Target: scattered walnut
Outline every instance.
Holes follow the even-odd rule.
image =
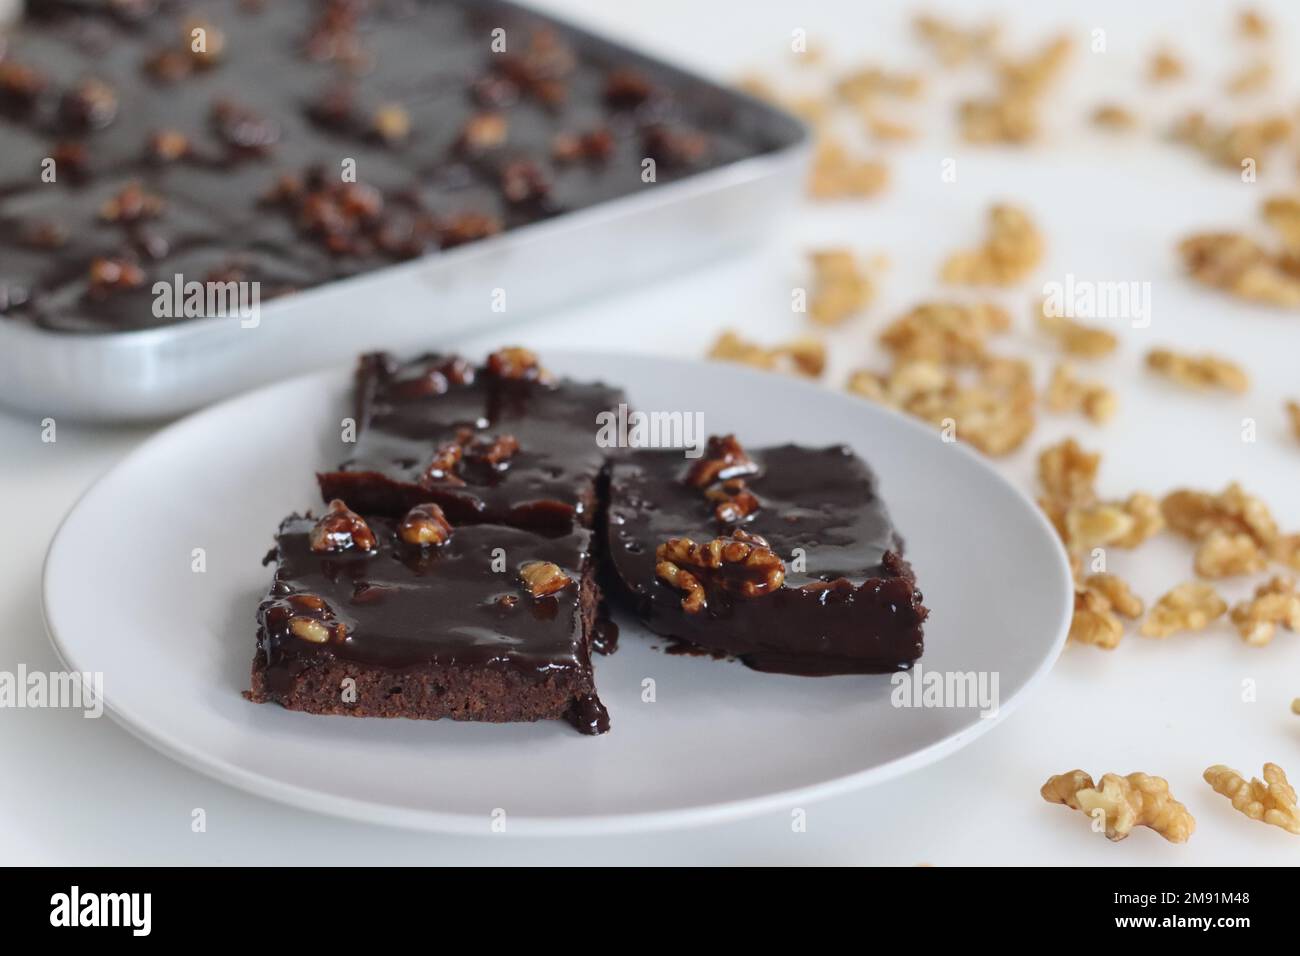
[[[1286,400],[1285,407],[1290,423],[1291,429],[1297,440],[1300,440],[1300,402],[1293,400]]]
[[[881,96],[901,97],[910,99],[918,97],[924,88],[924,80],[920,74],[890,71],[874,67],[863,67],[844,76],[835,84],[835,94],[846,102],[861,106]]]
[[[1152,496],[1143,492],[1134,492],[1122,504],[1123,509],[1134,521],[1130,532],[1110,542],[1112,546],[1128,549],[1135,548],[1162,530],[1166,526],[1158,501]]]
[[[105,82],[94,77],[83,80],[63,95],[59,105],[59,115],[66,126],[78,131],[97,130],[109,126],[118,114],[119,101],[115,89]]]
[[[769,370],[789,370],[814,378],[819,377],[825,369],[826,355],[825,345],[819,338],[804,336],[770,348],[747,340],[730,330],[724,330],[715,341],[708,353],[710,359],[735,362]]]
[[[1253,61],[1245,66],[1230,77],[1226,85],[1227,92],[1232,95],[1237,96],[1257,93],[1267,88],[1273,80],[1273,67],[1267,60],[1261,58]]]
[[[541,598],[555,593],[571,585],[573,581],[559,566],[551,562],[529,561],[522,564],[519,569],[519,577],[534,598]]]
[[[1271,26],[1268,20],[1256,9],[1247,8],[1239,12],[1237,18],[1237,25],[1238,33],[1244,38],[1253,40],[1266,39],[1271,33]]]
[[[1300,197],[1292,195],[1283,195],[1269,198],[1262,204],[1261,214],[1266,223],[1278,234],[1286,251],[1293,256],[1300,253]],[[1295,276],[1295,261],[1288,257],[1281,260],[1281,266],[1286,269],[1290,276]]]
[[[375,536],[363,518],[348,508],[341,499],[334,499],[329,503],[327,512],[315,523],[308,536],[311,551],[319,553],[345,551],[353,548],[363,551],[370,551],[377,545]]]
[[[1040,794],[1048,803],[1060,803],[1098,819],[1104,819],[1106,838],[1116,842],[1125,838],[1137,826],[1149,827],[1170,842],[1184,843],[1195,829],[1195,820],[1185,806],[1173,798],[1166,779],[1138,772],[1122,776],[1108,773],[1102,777],[1099,785],[1095,786],[1091,777],[1080,769],[1053,776],[1041,787]]]
[[[501,379],[548,382],[551,378],[550,374],[541,366],[537,355],[530,350],[519,347],[508,347],[496,351],[489,355],[487,362],[487,370],[491,374]]]
[[[1250,535],[1261,549],[1269,551],[1279,539],[1278,527],[1268,507],[1260,499],[1248,494],[1238,483],[1234,482],[1218,494],[1182,489],[1167,494],[1161,502],[1161,511],[1170,529],[1194,541],[1201,541],[1217,530],[1232,534],[1244,533]]]
[[[190,152],[190,143],[186,136],[178,131],[164,128],[151,134],[148,146],[148,153],[154,159],[160,162],[174,162],[187,156]]]
[[[864,371],[853,372],[847,384],[849,390],[864,397],[894,406],[939,427],[953,429],[956,437],[993,456],[1007,454],[1019,447],[1033,430],[1035,394],[1032,379],[1032,368],[1024,360],[986,357],[973,367],[975,382],[967,384],[937,363],[926,361],[898,362],[887,377]]]
[[[1148,78],[1153,82],[1166,82],[1182,78],[1186,73],[1186,68],[1184,62],[1177,54],[1166,48],[1162,48],[1155,51],[1152,55],[1148,65]]]
[[[1216,765],[1206,769],[1204,778],[1216,792],[1229,798],[1234,808],[1248,817],[1283,829],[1293,834],[1300,835],[1300,811],[1295,790],[1289,783],[1283,769],[1277,764],[1265,763],[1263,769],[1264,781],[1253,777],[1248,783],[1240,773],[1223,765]]]
[[[1097,106],[1093,111],[1090,118],[1092,124],[1100,128],[1113,132],[1119,132],[1131,130],[1137,125],[1137,120],[1133,113],[1125,108],[1116,104],[1107,103]]]
[[[1074,610],[1069,632],[1069,640],[1080,643],[1093,645],[1109,650],[1119,645],[1123,635],[1123,626],[1105,595],[1099,589],[1085,588],[1075,590]]]
[[[810,319],[822,325],[838,325],[867,306],[874,296],[874,287],[869,275],[860,268],[852,252],[842,249],[826,249],[813,252],[810,256],[814,273],[812,290],[808,306]]]
[[[714,435],[709,437],[703,454],[690,466],[685,479],[686,483],[697,488],[705,488],[717,482],[755,473],[759,468],[746,453],[733,433],[722,436]]]
[[[815,199],[865,198],[875,195],[884,189],[888,181],[888,168],[880,161],[861,159],[851,156],[844,144],[831,138],[823,138],[815,149],[808,192]]]
[[[1065,540],[1072,551],[1089,551],[1125,538],[1132,533],[1135,520],[1121,508],[1113,504],[1098,503],[1070,508],[1065,512]]]
[[[1227,612],[1227,605],[1211,586],[1198,582],[1189,582],[1180,585],[1163,595],[1151,610],[1139,629],[1142,636],[1164,638],[1181,631],[1200,631]]]
[[[1272,149],[1290,139],[1294,129],[1288,115],[1278,113],[1258,119],[1217,126],[1199,112],[1193,112],[1182,118],[1172,129],[1173,140],[1189,145],[1213,163],[1239,172],[1247,159],[1257,166],[1262,164]]]
[[[1116,613],[1130,619],[1136,619],[1142,615],[1144,608],[1142,600],[1133,594],[1127,583],[1113,573],[1096,573],[1088,576],[1084,582],[1085,588],[1103,596]]]
[[[898,361],[906,362],[924,360],[950,365],[975,365],[987,358],[986,341],[990,334],[1006,331],[1011,325],[1010,315],[1001,307],[991,303],[966,304],[950,302],[927,302],[916,306],[881,332],[880,341]]]
[[[966,99],[958,104],[958,118],[963,138],[971,143],[999,143],[1016,145],[1031,141],[1038,133],[1038,110],[1042,96],[1059,75],[1070,52],[1071,41],[1063,35],[1048,42],[1036,53],[1022,59],[1003,58],[997,63],[998,91],[990,97]]]
[[[480,112],[470,117],[463,128],[458,140],[458,148],[469,153],[480,153],[505,144],[508,134],[508,122],[504,114],[496,112]]]
[[[1053,372],[1044,396],[1047,409],[1057,412],[1081,412],[1090,420],[1099,424],[1105,423],[1113,416],[1117,408],[1117,400],[1113,391],[1102,383],[1081,381],[1076,377],[1074,367],[1068,363],[1058,363]]]
[[[1039,327],[1057,340],[1063,351],[1072,356],[1090,359],[1103,357],[1112,353],[1118,348],[1119,341],[1117,336],[1108,330],[1078,322],[1066,316],[1054,314],[1049,300],[1043,299],[1036,317]]]
[[[1246,643],[1256,646],[1269,644],[1275,635],[1277,627],[1281,625],[1292,631],[1300,631],[1300,598],[1294,579],[1278,576],[1257,587],[1252,599],[1240,602],[1232,608],[1230,617],[1239,634]]]
[[[921,14],[913,18],[913,28],[920,39],[928,46],[943,65],[949,67],[957,66],[972,60],[990,57],[995,51],[999,30],[996,24],[990,23],[969,27],[960,26],[931,15]]]
[[[434,503],[423,503],[411,508],[398,524],[397,532],[400,539],[408,544],[419,546],[439,546],[446,543],[451,537],[453,529],[440,506]]]
[[[943,266],[941,274],[943,280],[950,283],[1006,286],[1015,284],[1025,278],[1040,263],[1043,253],[1043,241],[1040,233],[1024,211],[1006,204],[996,204],[989,210],[989,231],[982,245],[973,250],[957,253],[950,257]]]
[[[1038,456],[1038,474],[1040,482],[1049,498],[1070,505],[1088,504],[1096,500],[1095,482],[1101,459],[1100,453],[1085,451],[1072,437],[1045,449]]]
[[[1161,348],[1152,350],[1147,354],[1146,364],[1149,369],[1179,384],[1198,389],[1210,389],[1219,388],[1240,394],[1249,390],[1250,382],[1247,373],[1237,364],[1212,354],[1190,355]]]
[[[754,598],[775,592],[784,583],[785,565],[762,537],[738,529],[729,537],[719,537],[701,545],[688,538],[670,538],[656,549],[656,575],[670,585],[688,593],[681,605],[688,613],[695,613],[708,605],[700,578],[712,581],[719,590],[746,598]],[[685,568],[689,568],[685,578],[681,575]]]
[[[1197,573],[1203,577],[1218,578],[1254,573],[1267,568],[1267,558],[1251,535],[1246,533],[1230,533],[1217,529],[1212,531],[1199,543],[1194,560],[1194,566]]]

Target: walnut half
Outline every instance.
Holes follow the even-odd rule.
[[[785,574],[784,563],[762,537],[738,529],[729,537],[720,537],[706,543],[698,543],[688,538],[672,538],[657,547],[656,576],[672,587],[686,592],[681,605],[687,613],[697,613],[707,607],[707,597],[703,582],[707,580],[720,590],[746,598],[753,598],[772,593],[783,585]]]

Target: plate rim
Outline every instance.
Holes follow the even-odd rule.
[[[998,711],[925,746],[872,767],[811,784],[738,799],[663,810],[578,816],[510,816],[506,833],[521,836],[587,836],[675,830],[749,818],[797,803],[822,800],[890,780],[936,762],[975,740],[1006,719],[1038,687],[1055,664],[1065,644],[1072,614],[1069,601],[1064,601],[1052,645],[1016,693],[999,704]],[[320,791],[271,778],[182,744],[158,727],[139,725],[116,708],[105,692],[102,702],[106,714],[130,735],[178,763],[226,785],[283,804],[355,821],[426,832],[469,835],[490,833],[490,819],[481,815],[407,808]],[[233,396],[175,420],[155,432],[94,479],[79,495],[59,522],[42,561],[40,595],[43,626],[58,660],[65,670],[79,670],[51,621],[51,564],[69,523],[99,486],[150,447],[242,403],[255,404],[272,392],[300,387],[308,380],[330,381],[351,373],[351,365],[310,372]],[[1059,581],[1068,588],[1072,579],[1067,554],[1048,520],[1026,492],[964,443],[954,441],[952,451],[966,456],[1023,504],[1052,544]],[[705,361],[653,353],[565,348],[545,350],[548,356],[580,359],[599,369],[611,361],[643,361],[687,368],[707,367]],[[787,387],[824,397],[828,387],[777,373],[735,365],[730,370],[758,386],[776,376]],[[942,440],[928,426],[902,413],[847,393],[833,393],[889,416],[931,441]]]

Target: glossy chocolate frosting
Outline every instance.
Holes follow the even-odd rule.
[[[758,471],[743,478],[761,507],[738,524],[720,521],[703,490],[686,482],[692,463],[679,451],[641,451],[616,461],[611,470],[606,548],[622,595],[653,632],[735,656],[756,669],[808,675],[891,671],[908,667],[921,654],[923,609],[910,566],[901,557],[902,543],[877,492],[875,477],[862,460],[843,446],[815,449],[785,445],[748,452]],[[763,538],[785,564],[784,583],[774,592],[753,597],[739,596],[705,579],[708,606],[692,614],[682,608],[683,593],[656,576],[656,548],[668,539],[687,537],[701,543],[730,535],[738,527]]]
[[[185,320],[153,311],[156,280],[259,282],[261,301],[643,190],[641,162],[655,156],[658,184],[772,148],[755,131],[740,129],[723,98],[644,64],[629,74],[610,49],[551,27],[509,5],[447,0],[83,0],[28,0],[28,15],[5,41],[0,75],[0,315],[55,330],[101,332],[139,329]],[[140,188],[124,215],[105,212],[132,185]],[[472,119],[490,116],[474,147],[465,140]],[[506,29],[507,51],[491,51],[492,30]],[[205,55],[194,55],[193,29],[205,29]],[[57,179],[42,180],[43,163],[53,157]]]
[[[452,356],[427,355],[403,362],[383,353],[363,357],[358,370],[356,415],[360,433],[354,455],[334,471],[318,475],[325,500],[341,497],[358,510],[399,515],[418,501],[436,501],[453,523],[482,522],[507,523],[549,532],[592,523],[597,485],[607,453],[597,445],[597,416],[625,401],[622,391],[597,383],[502,378],[485,368],[475,368]],[[429,470],[442,449],[458,443],[466,449],[454,467],[438,474]],[[518,447],[494,462],[491,446],[509,439]]]

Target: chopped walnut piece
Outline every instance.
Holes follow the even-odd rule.
[[[838,325],[867,306],[874,296],[874,287],[869,275],[860,268],[852,252],[842,249],[826,249],[812,252],[810,256],[814,272],[812,289],[808,306],[810,319],[821,325]]]
[[[411,128],[410,116],[406,109],[399,104],[390,104],[379,106],[374,113],[371,122],[371,129],[374,135],[385,144],[395,146],[405,142],[409,136]]]
[[[835,94],[848,103],[862,105],[882,96],[913,98],[919,96],[925,85],[921,75],[914,73],[896,72],[874,67],[863,67],[844,76],[835,84]]]
[[[337,621],[333,609],[318,595],[307,593],[296,593],[277,599],[267,611],[265,620],[269,630],[276,632],[286,631],[295,638],[311,643],[320,644],[346,641],[347,629],[343,622]]]
[[[809,185],[809,194],[816,199],[864,198],[875,195],[884,189],[888,181],[888,168],[880,161],[861,159],[851,156],[844,144],[834,139],[824,138],[815,148]]]
[[[730,330],[724,330],[715,341],[708,353],[710,359],[735,362],[769,370],[788,370],[813,378],[819,377],[824,370],[826,361],[826,350],[824,342],[812,336],[803,336],[770,348],[747,340]]]
[[[1251,62],[1232,75],[1227,82],[1226,89],[1229,94],[1236,96],[1257,93],[1267,88],[1273,80],[1273,67],[1267,60],[1261,58]]]
[[[1202,541],[1216,530],[1232,534],[1244,533],[1250,536],[1262,550],[1270,551],[1279,539],[1278,527],[1268,507],[1259,499],[1249,494],[1237,483],[1233,482],[1221,492],[1216,494],[1186,489],[1179,489],[1166,495],[1161,502],[1161,511],[1169,528],[1177,533],[1194,541]]]
[[[1122,504],[1123,509],[1133,520],[1132,528],[1129,533],[1113,540],[1111,546],[1129,549],[1135,548],[1162,530],[1166,526],[1159,503],[1153,496],[1143,492],[1134,492]]]
[[[1275,826],[1300,836],[1300,810],[1297,806],[1297,796],[1283,769],[1275,763],[1265,763],[1263,769],[1264,781],[1253,777],[1248,783],[1240,773],[1223,765],[1215,765],[1204,770],[1204,778],[1216,792],[1230,799],[1234,808],[1251,819]]]
[[[520,347],[505,347],[490,354],[487,361],[487,369],[490,374],[502,379],[545,382],[550,380],[551,376],[541,365],[536,354],[530,350]]]
[[[943,280],[950,283],[1006,286],[1015,284],[1025,278],[1040,263],[1043,253],[1043,242],[1040,232],[1024,211],[1006,204],[996,204],[989,210],[989,231],[983,243],[975,249],[954,254],[944,264],[941,274]]]
[[[1065,514],[1065,540],[1072,551],[1089,551],[1125,538],[1132,533],[1135,521],[1120,507],[1106,502],[1068,508]]]
[[[1287,400],[1285,404],[1285,409],[1290,422],[1290,426],[1293,434],[1298,441],[1300,441],[1300,402],[1293,400]]]
[[[1050,302],[1044,298],[1037,312],[1037,323],[1039,328],[1056,339],[1064,352],[1075,357],[1091,359],[1103,357],[1112,353],[1118,348],[1119,341],[1117,336],[1108,330],[1078,322],[1068,316],[1056,314]]]
[[[689,613],[696,613],[708,604],[700,579],[712,581],[721,591],[747,598],[754,598],[775,592],[783,585],[785,574],[784,562],[768,546],[764,538],[738,529],[729,537],[720,537],[706,543],[698,543],[688,538],[670,538],[656,548],[656,575],[672,587],[688,592],[681,605]],[[683,569],[689,569],[683,579]]]
[[[110,125],[118,113],[119,103],[117,94],[113,87],[99,79],[91,77],[81,81],[63,95],[59,105],[59,115],[65,125],[74,130],[80,131],[101,129]]]
[[[1070,626],[1068,639],[1078,643],[1094,645],[1109,650],[1119,645],[1123,635],[1123,624],[1116,615],[1104,593],[1097,589],[1084,587],[1075,589],[1074,611]]]
[[[334,499],[329,504],[326,512],[311,529],[308,538],[311,551],[321,553],[343,551],[353,549],[368,551],[375,549],[377,539],[361,515],[349,509],[341,499]]]
[[[1267,558],[1251,535],[1246,533],[1229,533],[1218,529],[1211,531],[1199,544],[1193,561],[1197,574],[1210,578],[1220,578],[1253,573],[1264,570],[1267,566]]]
[[[1133,129],[1137,124],[1137,120],[1133,113],[1124,107],[1111,103],[1106,103],[1096,107],[1091,114],[1090,120],[1093,125],[1112,132],[1121,132]]]
[[[1266,223],[1277,233],[1287,252],[1293,255],[1300,254],[1300,197],[1291,195],[1269,197],[1261,206],[1261,214]],[[1282,259],[1282,264],[1293,276],[1295,272],[1293,259]]]
[[[995,52],[999,29],[993,22],[969,27],[961,26],[928,14],[920,14],[913,19],[913,28],[918,37],[925,43],[944,66],[951,67],[960,65],[972,60],[990,57]]]
[[[1239,603],[1232,608],[1230,616],[1233,624],[1244,641],[1249,645],[1262,646],[1271,642],[1279,625],[1283,626],[1292,631],[1300,631],[1300,594],[1296,590],[1296,582],[1290,578],[1277,576],[1256,588],[1253,598]]]
[[[1293,132],[1293,122],[1284,114],[1269,115],[1259,119],[1223,125],[1215,125],[1201,113],[1193,112],[1182,118],[1172,129],[1173,139],[1192,147],[1213,163],[1239,172],[1246,160],[1260,166],[1272,149],[1290,139]]]
[[[748,488],[743,478],[733,478],[705,489],[705,498],[714,503],[714,514],[717,521],[726,524],[733,524],[743,520],[760,509],[760,501]]]
[[[89,280],[91,291],[96,294],[102,294],[113,291],[137,288],[145,283],[146,277],[142,268],[131,259],[115,257],[99,257],[92,260],[89,271]]]
[[[975,365],[987,358],[986,341],[989,335],[1007,330],[1011,324],[1010,315],[1001,307],[991,303],[967,304],[944,302],[921,303],[881,332],[880,341],[900,362],[927,360],[950,365]]]
[[[1150,350],[1146,357],[1146,364],[1149,369],[1179,384],[1196,389],[1223,389],[1240,394],[1249,390],[1250,383],[1249,376],[1241,367],[1231,361],[1211,354],[1192,355],[1159,348]]]
[[[1072,437],[1044,449],[1038,456],[1038,474],[1040,482],[1049,498],[1070,505],[1088,504],[1096,500],[1095,482],[1101,459],[1100,453],[1085,451]]]
[[[1185,843],[1195,829],[1195,820],[1185,806],[1173,798],[1166,779],[1138,772],[1123,776],[1107,773],[1096,786],[1090,776],[1079,769],[1050,777],[1039,792],[1048,803],[1060,803],[1104,822],[1106,838],[1116,842],[1126,838],[1137,825],[1149,827],[1170,842]]]
[[[1194,235],[1182,241],[1179,250],[1189,274],[1203,284],[1223,290],[1245,300],[1292,308],[1300,306],[1300,271],[1290,256],[1271,252],[1246,236],[1232,233],[1209,233]],[[1275,206],[1273,214],[1275,224],[1281,222],[1281,214]]]
[[[424,503],[412,507],[398,524],[397,531],[399,538],[405,543],[416,546],[438,546],[448,542],[454,530],[441,507],[434,503]]]
[[[508,135],[508,121],[503,113],[486,111],[478,113],[470,117],[464,126],[457,142],[458,148],[470,153],[480,153],[504,144]]]
[[[555,593],[571,585],[573,581],[559,566],[551,562],[529,561],[522,564],[519,569],[519,576],[533,598],[541,598]]]
[[[1153,82],[1166,82],[1182,78],[1186,73],[1186,68],[1182,59],[1174,52],[1166,48],[1160,48],[1153,53],[1148,64],[1148,78]]]
[[[963,138],[971,143],[1000,143],[1018,145],[1035,138],[1038,132],[1038,110],[1042,96],[1059,75],[1069,55],[1071,42],[1068,36],[1062,35],[1047,42],[1039,51],[1021,59],[1003,58],[996,63],[999,89],[993,96],[963,100],[958,106],[958,118]]]
[[[1130,619],[1136,619],[1142,615],[1144,608],[1143,601],[1133,593],[1127,583],[1113,573],[1095,573],[1086,577],[1084,581],[1085,588],[1099,594],[1105,598],[1111,608],[1118,614]]]
[[[1117,409],[1117,400],[1113,391],[1102,383],[1082,381],[1076,377],[1074,367],[1068,363],[1058,363],[1054,369],[1044,396],[1047,409],[1057,412],[1081,412],[1092,422],[1102,424],[1109,420]]]
[[[156,217],[161,214],[166,204],[162,197],[144,190],[138,182],[130,182],[112,197],[100,205],[99,217],[106,222],[119,223],[132,223]]]
[[[1254,40],[1265,39],[1271,34],[1271,24],[1258,10],[1251,8],[1240,10],[1237,17],[1237,28],[1239,35],[1246,39]]]
[[[1164,638],[1181,631],[1200,631],[1227,612],[1227,605],[1211,586],[1198,582],[1189,582],[1180,585],[1163,595],[1153,607],[1138,631],[1145,637]]]
[[[191,148],[188,138],[181,132],[169,129],[162,129],[151,134],[148,144],[148,152],[151,158],[159,162],[173,162],[188,156]]]
[[[717,482],[755,473],[759,468],[748,456],[733,433],[723,436],[713,435],[709,437],[703,455],[693,462],[685,478],[686,483],[697,488],[705,488]]]

